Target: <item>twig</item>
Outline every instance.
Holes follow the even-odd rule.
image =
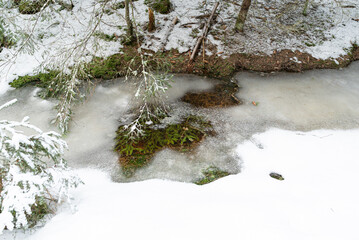
[[[187,27],[188,25],[199,24],[198,22],[189,22],[187,23],[181,24],[180,27]]]
[[[205,39],[203,39],[202,43],[203,41],[203,48],[202,46],[203,54],[203,64],[205,64]]]

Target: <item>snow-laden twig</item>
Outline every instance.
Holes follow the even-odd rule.
[[[140,66],[136,69],[132,69],[130,64],[126,77],[127,80],[129,76],[133,76],[137,79],[136,86],[137,89],[133,100],[140,102],[140,106],[137,112],[136,118],[123,129],[127,132],[123,133],[128,135],[130,139],[137,139],[143,135],[143,130],[146,125],[150,125],[159,120],[163,116],[168,115],[168,107],[164,104],[163,99],[164,94],[170,86],[172,76],[166,73],[159,74],[152,72],[151,68],[143,52],[139,39],[139,30],[135,18],[134,7],[131,1],[132,17],[132,21],[137,41],[138,49],[137,49],[140,59]]]

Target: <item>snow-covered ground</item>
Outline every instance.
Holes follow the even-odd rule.
[[[241,4],[230,1],[221,1],[218,11],[218,17],[209,34],[207,45],[213,44],[214,48],[207,50],[207,54],[221,53],[224,57],[234,53],[271,54],[274,50],[289,49],[307,52],[318,58],[336,58],[346,53],[353,43],[359,43],[359,0],[344,1],[328,0],[311,0],[308,10],[308,16],[303,16],[302,12],[305,1],[277,1],[259,0],[253,2],[249,14],[244,34],[234,33],[233,27]],[[30,15],[20,14],[16,8],[9,8],[9,4],[5,4],[0,7],[2,25],[18,38],[22,37],[23,41],[18,41],[17,45],[9,49],[3,49],[0,55],[0,94],[9,89],[8,82],[19,76],[31,74],[49,67],[59,65],[71,65],[74,59],[88,61],[94,56],[105,57],[121,51],[120,37],[125,31],[124,9],[115,9],[117,1],[113,0],[109,1],[105,8],[95,0],[73,0],[74,8],[70,11],[65,9],[61,10],[61,5],[53,4],[40,14]],[[168,27],[174,17],[178,17],[179,22],[173,29],[165,46],[166,50],[177,49],[181,52],[186,52],[191,50],[206,18],[195,18],[210,12],[216,0],[199,1],[183,0],[172,0],[173,6],[173,11],[165,15],[156,13],[156,22],[157,28],[154,33],[149,33],[145,30],[148,19],[147,8],[143,0],[134,1],[135,10],[134,12],[139,31],[144,38],[142,47],[157,51]],[[105,41],[100,34],[107,34],[114,37],[113,41]],[[93,31],[97,33],[95,37],[89,37]],[[80,44],[84,39],[88,40],[84,46]],[[104,12],[101,22],[97,19]],[[72,57],[68,58],[68,52],[72,52]],[[17,52],[21,47],[22,53]]]
[[[24,235],[20,232],[14,235],[15,239],[43,240],[54,239],[156,239],[160,240],[177,239],[195,240],[204,239],[252,239],[285,240],[290,239],[357,240],[359,235],[357,227],[359,219],[359,215],[357,183],[359,182],[359,130],[342,131],[322,130],[310,132],[294,132],[275,129],[271,129],[263,133],[255,135],[254,139],[262,144],[262,150],[250,141],[238,144],[236,151],[244,163],[242,173],[224,178],[205,186],[159,180],[131,183],[113,183],[108,173],[92,169],[81,169],[76,171],[86,184],[73,192],[77,209],[74,213],[68,208],[64,208],[42,228],[38,229],[32,234]],[[282,174],[285,180],[280,182],[268,176],[273,171]],[[10,233],[0,238],[8,240],[13,239]]]

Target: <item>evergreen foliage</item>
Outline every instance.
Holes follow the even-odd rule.
[[[5,29],[4,22],[0,16],[0,53],[2,49],[3,48],[7,48],[15,44],[15,40],[11,33]]]
[[[78,185],[81,181],[70,172],[63,157],[64,151],[67,147],[66,142],[61,139],[59,134],[52,132],[44,132],[29,123],[29,118],[25,117],[21,122],[14,121],[0,120],[0,184],[0,234],[5,229],[12,230],[15,228],[27,228],[33,226],[50,211],[51,207],[55,205],[63,200],[70,201],[69,189]],[[0,106],[0,110],[9,106],[16,102],[16,99]],[[31,135],[25,134],[22,130],[35,133]]]

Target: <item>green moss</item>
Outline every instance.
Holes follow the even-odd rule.
[[[149,5],[151,7],[157,12],[161,13],[162,14],[167,14],[171,11],[172,5],[170,1],[171,0],[145,0],[145,4]]]
[[[197,28],[193,28],[195,29],[192,29],[190,36],[193,38],[197,38],[198,32],[199,34],[199,29]]]
[[[72,1],[69,3],[68,3],[64,1],[57,1],[56,3],[60,5],[61,6],[59,10],[58,11],[66,10],[68,11],[72,11],[73,7],[74,9],[74,3],[73,5]]]
[[[123,1],[119,1],[121,2],[118,2],[114,4],[113,3],[112,9],[116,10],[120,9],[124,9],[125,7],[125,2]]]
[[[115,34],[109,35],[102,32],[97,32],[93,35],[96,36],[98,38],[99,38],[108,42],[117,40],[117,36]]]
[[[149,126],[144,123],[144,134],[136,139],[131,139],[125,126],[120,126],[116,133],[117,133],[115,150],[121,154],[120,162],[125,176],[131,177],[135,170],[148,164],[154,153],[166,147],[179,150],[184,149],[188,150],[194,144],[199,142],[206,134],[206,129],[210,128],[211,126],[210,122],[206,121],[199,117],[190,115],[180,123],[168,125],[161,129],[158,124]]]
[[[18,2],[18,8],[20,13],[23,14],[35,14],[39,12],[43,7],[46,3],[48,1],[44,0],[39,0],[35,1],[27,0],[20,0],[22,1]]]
[[[121,165],[122,173],[128,178],[132,177],[136,170],[145,166],[149,163],[152,156],[150,155],[134,155],[132,156],[126,157],[126,161],[121,161]]]
[[[355,51],[359,48],[359,46],[355,41],[350,48],[344,48],[345,52],[346,51],[350,58],[353,58],[353,55]]]
[[[127,66],[126,59],[125,61],[126,55],[119,54],[115,54],[105,59],[99,58],[95,58],[89,65],[88,63],[87,69],[86,71],[94,78],[102,79],[106,80],[111,79],[118,77],[124,76],[126,72]]]
[[[313,47],[317,45],[316,44],[311,42],[305,42],[305,45],[309,47]]]
[[[219,179],[227,176],[231,174],[229,172],[223,171],[216,167],[210,167],[208,168],[202,172],[204,176],[204,177],[196,181],[195,184],[200,185],[202,185],[207,184]]]
[[[30,84],[33,84],[39,87],[44,88],[45,88],[50,85],[51,82],[56,78],[59,73],[58,71],[50,71],[46,73],[39,73],[33,76],[25,75],[27,76],[21,76],[9,83],[10,85],[11,86],[15,88],[20,88]]]

